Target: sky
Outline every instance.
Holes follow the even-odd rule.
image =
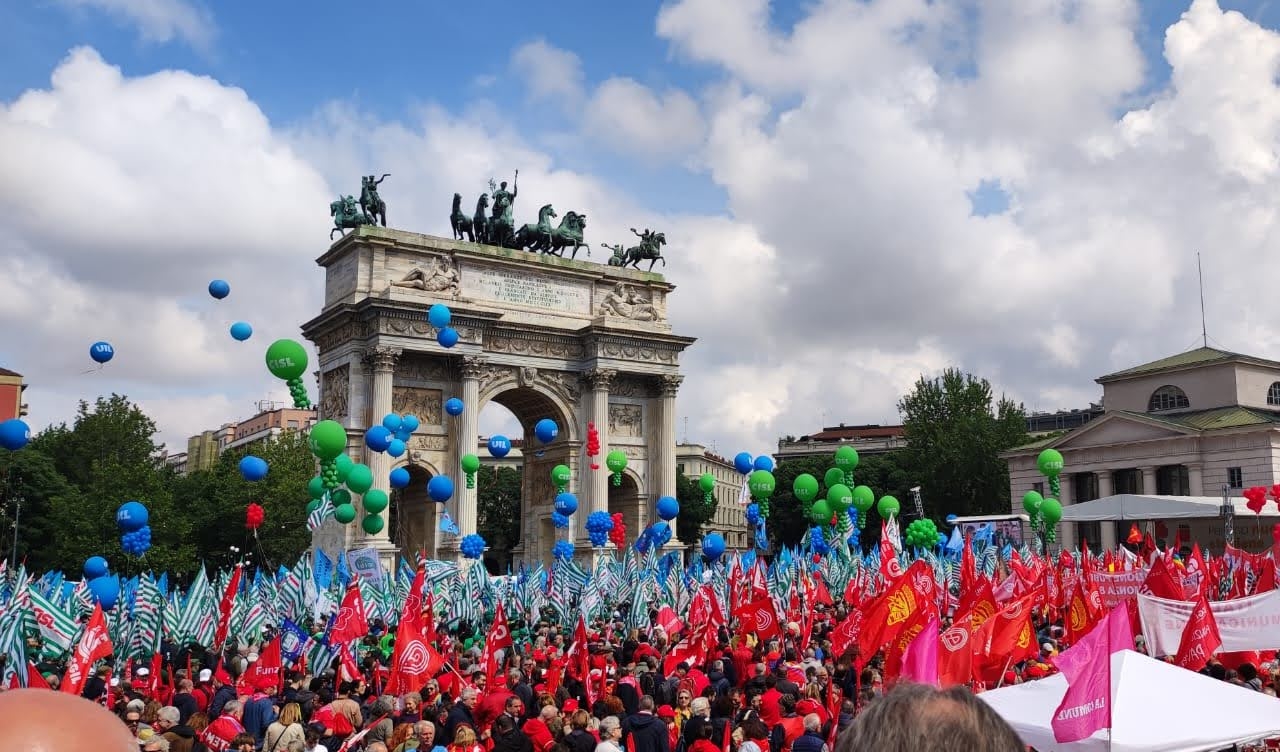
[[[288,398],[262,366],[261,347],[298,329],[320,309],[330,200],[358,189],[359,174],[392,172],[382,191],[394,227],[446,236],[451,193],[478,194],[490,178],[521,170],[521,191],[592,215],[588,241],[617,242],[631,225],[661,228],[669,239],[670,323],[700,340],[682,358],[679,435],[726,454],[771,452],[780,436],[813,433],[822,425],[897,422],[896,402],[918,378],[954,365],[980,376],[1033,411],[1087,406],[1101,395],[1093,378],[1201,344],[1195,254],[1202,256],[1210,345],[1280,360],[1280,335],[1269,290],[1280,215],[1280,9],[1269,0],[882,0],[446,3],[379,3],[363,15],[336,3],[200,3],[193,0],[8,0],[0,83],[0,365],[24,374],[33,428],[71,419],[80,399],[125,393],[156,418],[162,441],[180,450],[189,434],[253,415],[258,400]],[[118,356],[102,369],[88,359],[89,344],[110,340]],[[213,277],[231,281],[232,297],[214,302],[204,289]],[[238,344],[226,332],[236,319],[254,324],[254,338]],[[482,415],[481,430],[501,430],[508,419],[496,406]]]

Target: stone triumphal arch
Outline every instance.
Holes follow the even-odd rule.
[[[408,552],[423,550],[443,558],[457,557],[459,538],[477,530],[477,489],[467,489],[459,465],[461,455],[478,451],[478,413],[490,400],[508,408],[522,424],[525,448],[536,446],[532,426],[546,416],[560,424],[560,434],[553,443],[524,453],[521,540],[514,550],[516,561],[548,561],[557,536],[570,535],[582,553],[589,549],[584,524],[590,511],[622,512],[632,535],[647,522],[654,497],[675,494],[675,396],[680,385],[679,354],[695,340],[673,334],[667,322],[667,296],[674,288],[662,275],[364,225],[334,244],[317,262],[327,270],[323,312],[303,327],[319,352],[320,417],[337,420],[348,428],[349,452],[372,467],[376,487],[386,490],[393,467],[408,466],[413,483],[396,497],[400,543]],[[362,432],[390,412],[417,415],[421,424],[400,459],[365,450]],[[580,504],[570,531],[556,531],[550,522],[555,491],[549,473],[557,463],[570,466]],[[332,542],[350,547],[374,546],[389,560],[398,550],[387,525],[379,535],[366,536],[357,524],[326,532]],[[441,473],[455,480],[455,496],[443,506],[458,525],[458,536],[440,532],[440,506],[426,500],[425,481]],[[437,302],[449,305],[460,342],[450,349],[439,345],[425,312]],[[603,457],[612,449],[622,449],[628,457],[627,493],[612,492]],[[595,423],[600,439],[599,470],[591,471],[585,451],[588,421]],[[454,395],[464,400],[465,412],[455,418],[444,411],[443,402]]]

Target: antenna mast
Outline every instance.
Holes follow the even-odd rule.
[[[1203,346],[1207,348],[1207,328],[1205,312],[1203,277],[1200,253],[1197,251],[1197,265],[1199,284],[1200,302],[1202,325],[1202,336]]]

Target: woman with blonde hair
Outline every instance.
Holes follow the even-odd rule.
[[[269,725],[264,736],[263,752],[287,752],[292,742],[296,741],[305,743],[305,730],[301,724],[302,714],[300,705],[295,702],[290,702],[283,707],[277,720]]]
[[[452,743],[448,748],[448,752],[481,752],[481,748],[477,741],[477,737],[475,731],[469,726],[463,725],[456,730],[454,739]]]

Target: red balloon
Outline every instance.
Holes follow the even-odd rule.
[[[263,507],[256,503],[250,503],[246,509],[246,518],[245,525],[247,529],[255,530],[261,526],[265,518],[265,511]]]

